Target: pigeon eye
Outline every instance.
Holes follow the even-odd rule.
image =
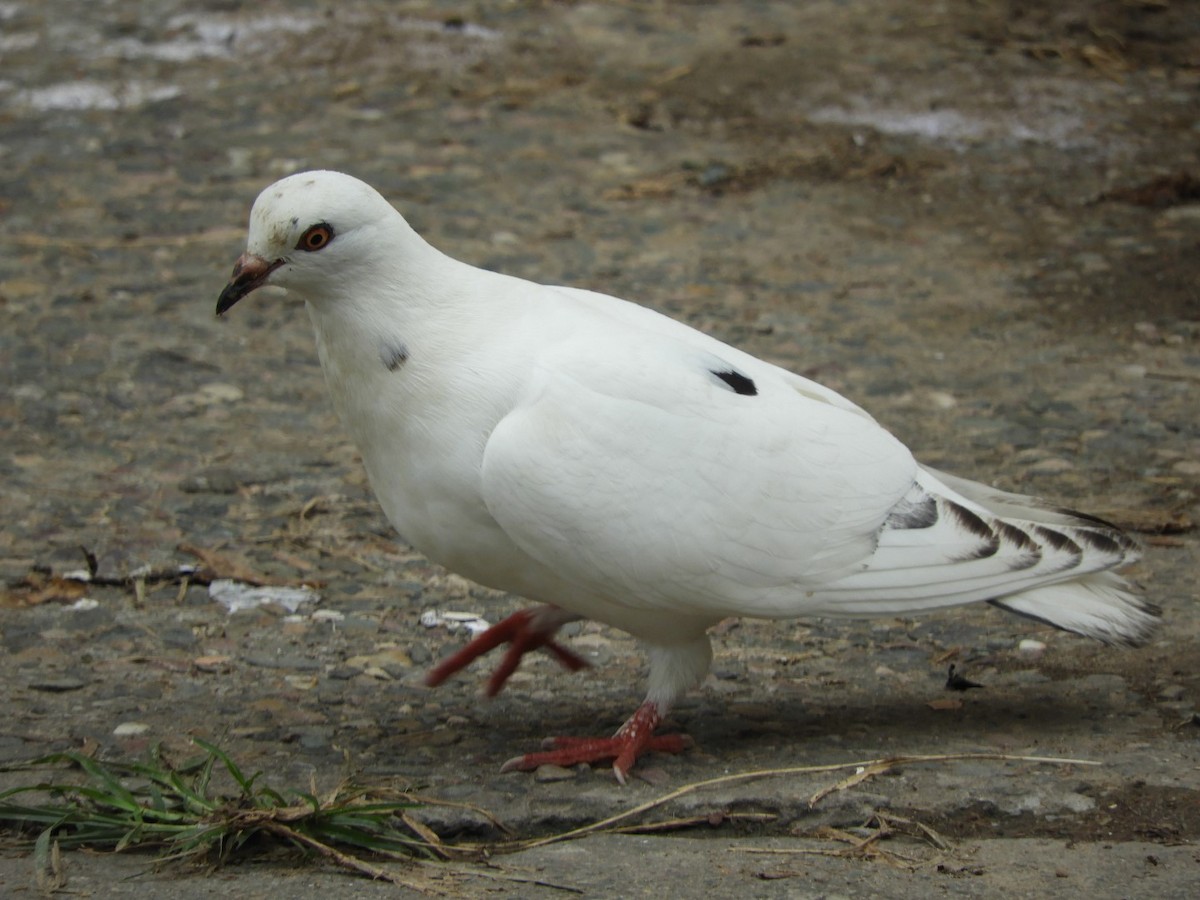
[[[326,223],[320,223],[307,229],[301,237],[295,248],[308,252],[320,250],[333,240],[334,234],[332,227]]]

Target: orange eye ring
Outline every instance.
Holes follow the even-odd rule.
[[[308,228],[299,239],[296,249],[308,252],[313,252],[324,248],[333,240],[334,234],[332,227],[326,223],[319,223]]]

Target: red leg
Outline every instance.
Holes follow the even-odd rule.
[[[425,677],[428,686],[438,686],[454,673],[464,668],[477,658],[505,643],[509,643],[509,648],[489,680],[486,691],[488,696],[494,696],[502,689],[506,681],[517,669],[524,654],[543,647],[555,657],[560,664],[571,671],[577,671],[590,665],[584,659],[553,640],[553,636],[565,622],[575,618],[554,607],[545,606],[530,610],[518,611],[480,634],[459,651],[441,662]]]
[[[501,771],[531,771],[542,765],[550,764],[568,767],[582,762],[591,763],[613,759],[613,770],[618,782],[625,784],[628,773],[639,757],[648,752],[679,753],[691,746],[693,741],[685,735],[675,734],[656,736],[652,733],[661,724],[662,714],[655,703],[646,700],[612,738],[555,737],[546,742],[547,750],[510,759],[502,766]]]

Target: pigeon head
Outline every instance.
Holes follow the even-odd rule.
[[[401,219],[389,203],[370,186],[346,174],[330,171],[310,171],[289,176],[264,189],[251,208],[247,249],[237,260],[231,279],[218,298],[216,311],[219,316],[256,288],[269,284],[284,288],[312,301],[336,292],[336,286],[355,282],[372,258],[368,251],[387,224]]]

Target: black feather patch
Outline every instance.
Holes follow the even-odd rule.
[[[1044,526],[1034,526],[1034,533],[1052,547],[1055,551],[1064,552],[1076,557],[1080,556],[1082,551],[1078,544],[1065,534]]]
[[[1079,529],[1074,532],[1079,539],[1093,548],[1105,554],[1118,555],[1127,550],[1132,542],[1120,532],[1110,533],[1089,529]],[[1118,537],[1126,541],[1125,545],[1119,542]]]
[[[988,540],[995,538],[992,528],[979,516],[965,507],[953,501],[948,500],[945,505],[965,529],[981,539]]]
[[[1023,551],[1036,554],[1039,558],[1041,554],[1041,548],[1026,532],[1014,525],[1003,520],[996,520],[994,527],[1003,539],[1015,545]]]
[[[957,560],[963,562],[991,557],[998,552],[1001,543],[1000,539],[987,522],[975,513],[963,506],[951,500],[945,500],[944,504],[947,510],[952,514],[962,527],[980,539],[980,544],[970,551],[960,556]]]
[[[997,533],[1003,541],[1016,546],[1021,551],[1021,555],[1009,561],[1009,568],[1014,571],[1019,571],[1030,568],[1038,564],[1042,558],[1042,547],[1024,531],[1016,526],[1003,520],[996,520],[994,524]]]
[[[915,485],[908,495],[893,507],[885,522],[885,527],[897,530],[921,529],[931,527],[938,521],[939,515],[935,498]],[[910,498],[915,492],[917,496],[915,500]]]
[[[409,352],[407,346],[402,342],[384,342],[380,348],[380,360],[389,371],[395,372],[409,360]]]
[[[758,392],[754,381],[749,377],[732,369],[724,371],[710,370],[713,374],[731,388],[736,394],[747,396],[755,396]]]

